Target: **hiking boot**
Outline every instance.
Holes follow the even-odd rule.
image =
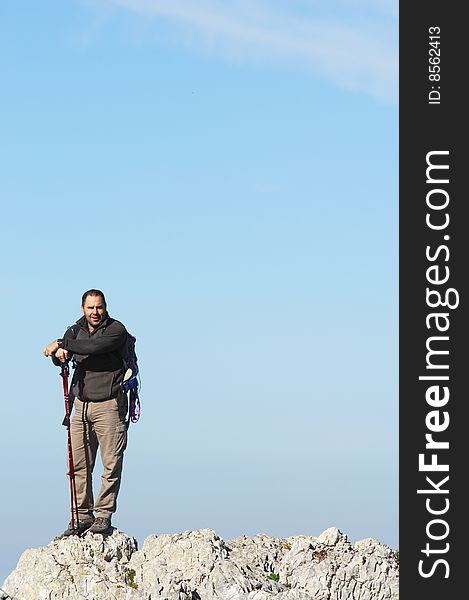
[[[103,534],[108,532],[111,528],[111,519],[103,517],[97,517],[89,529],[90,532],[95,533],[99,533]]]
[[[62,536],[81,535],[91,527],[94,521],[90,516],[89,518],[84,518],[79,520],[77,525],[75,520],[75,526],[72,530],[72,523],[70,522],[67,529],[63,532]]]

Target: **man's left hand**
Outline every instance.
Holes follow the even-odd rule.
[[[46,357],[55,355],[60,346],[57,340],[54,340],[54,341],[48,344],[45,348],[43,352],[43,353]]]

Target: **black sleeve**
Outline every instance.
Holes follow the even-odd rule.
[[[78,324],[77,326],[76,324],[69,327],[68,327],[63,336],[62,341],[62,347],[65,347],[64,343],[68,342],[68,340],[72,339],[76,339],[75,338],[78,332]],[[62,366],[63,363],[56,358],[54,354],[53,356],[51,356],[52,361],[55,366]]]
[[[88,338],[82,339],[73,339],[63,338],[62,347],[76,354],[85,355],[103,354],[120,349],[125,343],[127,332],[125,328],[120,322],[115,321],[106,328],[100,336],[92,335]]]

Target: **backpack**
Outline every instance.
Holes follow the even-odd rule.
[[[127,395],[129,408],[129,420],[136,424],[140,417],[140,401],[139,397],[140,383],[138,361],[135,349],[136,339],[132,334],[128,333],[127,338],[126,346],[124,350],[125,354],[123,359],[125,371],[123,385],[123,392]]]

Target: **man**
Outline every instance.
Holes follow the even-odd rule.
[[[122,391],[124,373],[123,362],[127,346],[127,331],[123,324],[109,316],[103,291],[91,288],[82,295],[82,317],[66,331],[62,339],[55,340],[45,347],[43,355],[51,357],[56,366],[73,358],[75,369],[71,384],[70,403],[74,400],[75,410],[71,423],[71,438],[77,496],[78,524],[72,529],[71,522],[63,535],[80,535],[89,529],[95,533],[108,533],[111,529],[111,518],[116,509],[117,496],[120,488],[124,452],[127,442],[127,397]],[[99,446],[103,465],[102,484],[95,502],[92,487],[92,475]]]

